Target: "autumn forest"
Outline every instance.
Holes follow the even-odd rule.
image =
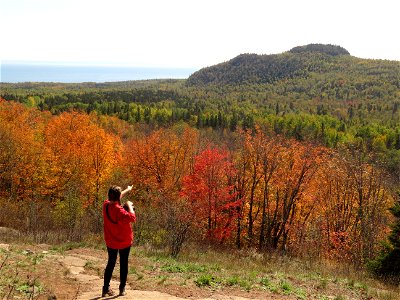
[[[133,185],[133,192],[126,200],[134,201],[138,214],[138,221],[135,225],[135,242],[166,248],[176,257],[185,245],[193,244],[236,249],[251,248],[264,253],[273,251],[294,256],[338,260],[362,267],[378,256],[395,220],[389,209],[398,202],[400,167],[400,63],[393,61],[367,60],[354,57],[341,47],[314,45],[307,47],[297,47],[286,53],[266,56],[243,54],[227,62],[200,70],[185,80],[155,80],[109,83],[84,83],[80,84],[38,83],[0,84],[0,201],[3,212],[0,217],[0,225],[31,232],[41,240],[52,231],[70,239],[83,239],[102,232],[101,205],[111,184]]]

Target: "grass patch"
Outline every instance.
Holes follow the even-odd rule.
[[[230,277],[225,280],[225,284],[228,286],[231,286],[238,285],[240,280],[239,280],[238,276],[234,276]]]
[[[128,274],[132,274],[136,275],[136,280],[142,280],[144,278],[144,274],[138,272],[136,268],[132,266],[130,267],[129,268]]]
[[[239,282],[239,286],[243,289],[247,291],[250,291],[252,288],[252,281],[250,280],[240,280]]]
[[[85,262],[84,269],[90,271],[94,271],[97,275],[97,276],[101,277],[103,272],[103,269],[98,266],[94,261],[89,260]]]
[[[20,292],[21,294],[25,294],[26,297],[29,297],[29,299],[33,298],[38,295],[43,291],[43,288],[40,283],[37,279],[33,279],[33,280],[26,281],[21,283],[16,287],[16,291]]]
[[[268,288],[271,284],[271,281],[269,277],[262,277],[260,280],[260,284],[263,286]]]
[[[87,260],[84,266],[85,269],[90,270],[97,270],[98,268],[96,267],[94,262],[89,260],[88,262]]]
[[[306,300],[307,298],[307,293],[304,289],[300,288],[296,288],[293,292],[293,294],[298,298],[296,299]]]
[[[293,288],[291,284],[289,282],[285,281],[281,281],[280,283],[280,287],[284,294],[288,295],[292,293]]]
[[[317,289],[324,290],[328,287],[328,279],[324,278],[320,278],[319,281],[318,286],[317,284]]]
[[[194,280],[195,284],[199,287],[209,287],[214,286],[222,282],[221,281],[221,280],[211,274],[202,274]]]
[[[16,299],[20,298],[25,299],[33,299],[38,297],[43,293],[44,289],[37,277],[36,272],[37,268],[45,256],[41,254],[36,254],[31,251],[13,249],[9,252],[4,250],[0,251],[0,299]]]
[[[203,273],[207,271],[208,271],[208,267],[190,263],[169,262],[161,266],[161,270],[166,272],[173,273]]]

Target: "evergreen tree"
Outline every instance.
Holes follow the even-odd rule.
[[[380,255],[375,260],[370,263],[370,268],[376,275],[380,276],[389,277],[397,282],[400,282],[400,201],[398,200],[390,210],[393,215],[396,219],[395,223],[392,226],[392,231],[388,238],[388,242],[384,246],[384,248]]]

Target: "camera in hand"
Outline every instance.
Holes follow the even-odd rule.
[[[127,211],[129,212],[130,210],[129,209],[129,205],[126,203],[124,203],[123,208]],[[135,207],[133,206],[132,205],[132,210],[135,211]]]

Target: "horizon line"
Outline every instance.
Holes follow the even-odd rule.
[[[5,59],[7,60],[0,60],[0,65],[28,65],[63,66],[80,67],[78,66],[87,67],[119,67],[134,68],[157,69],[173,69],[192,70],[196,70],[202,67],[188,66],[162,66],[140,65],[132,63],[114,62],[101,62],[79,61],[54,61],[32,60],[11,60]]]

